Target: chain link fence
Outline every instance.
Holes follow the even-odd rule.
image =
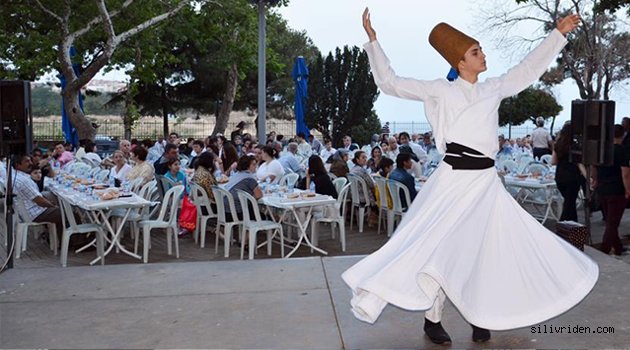
[[[198,120],[190,119],[180,122],[174,120],[169,122],[169,132],[175,132],[182,138],[204,138],[212,134],[215,126],[215,121],[202,119]],[[62,127],[61,120],[41,120],[33,119],[33,134],[35,140],[42,141],[63,141]],[[152,118],[148,120],[142,120],[137,123],[132,130],[131,137],[140,140],[148,138],[154,140],[163,136],[163,120],[156,118]],[[114,138],[120,139],[124,137],[124,126],[122,120],[99,120],[98,123],[97,135],[105,135]],[[269,119],[266,124],[267,132],[276,131],[277,134],[281,134],[292,137],[295,133],[296,127],[296,120],[281,120]],[[243,132],[256,135],[256,129],[253,118],[251,121],[246,121],[246,126]],[[228,123],[225,134],[228,139],[231,132],[236,129],[237,124],[241,121],[232,121]]]
[[[182,138],[204,138],[211,134],[214,129],[215,121],[206,119],[187,119],[183,121],[169,120],[169,132],[176,132]],[[61,125],[61,119],[41,120],[33,119],[33,126],[34,139],[40,141],[64,141]],[[146,138],[154,140],[163,135],[163,121],[159,118],[145,118],[136,123],[132,131],[132,138],[141,140]],[[432,130],[428,122],[389,122],[390,133],[399,133],[405,131],[411,134],[421,134]],[[98,134],[120,139],[124,137],[124,127],[121,120],[111,119],[97,121],[99,125]],[[292,138],[296,132],[296,120],[289,120],[268,119],[266,127],[267,133],[272,131]],[[534,129],[533,124],[508,127],[500,127],[498,131],[507,138],[516,138],[530,135]],[[256,128],[253,120],[247,120],[244,132],[256,135]],[[225,133],[227,138],[240,121],[229,121]]]

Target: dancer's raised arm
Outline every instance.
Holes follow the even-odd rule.
[[[366,7],[364,11],[362,16],[363,22],[363,26],[368,36],[370,42],[372,42],[377,40],[376,35],[376,33],[371,24],[370,15],[368,7]]]

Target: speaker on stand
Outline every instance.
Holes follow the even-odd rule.
[[[13,188],[14,170],[10,161],[12,155],[21,154],[25,153],[30,155],[32,148],[32,124],[31,101],[31,91],[30,82],[26,81],[8,81],[0,80],[0,156],[6,157],[7,161],[7,174],[5,195],[6,215],[7,233],[7,260],[6,265],[9,269],[13,267],[13,258],[12,249],[14,244],[13,229],[13,199],[14,201]]]
[[[590,188],[591,166],[601,166],[612,165],[613,161],[614,143],[614,130],[615,102],[608,100],[572,100],[571,119],[571,132],[572,142],[569,157],[571,163],[581,163],[585,165],[587,174],[585,190],[585,203],[584,207],[585,215],[585,223],[588,229],[589,235],[588,240],[590,245],[591,241],[590,231],[591,225],[590,220],[592,196]]]

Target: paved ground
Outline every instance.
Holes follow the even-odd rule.
[[[340,279],[341,273],[361,257],[313,257],[283,260],[193,262],[183,263],[127,264],[91,267],[15,269],[2,274],[0,281],[0,348],[174,348],[381,349],[444,348],[430,343],[421,333],[422,313],[406,311],[389,306],[374,326],[353,319],[349,307],[350,292]],[[477,345],[470,340],[471,329],[453,307],[448,304],[443,322],[453,338],[452,348],[624,348],[630,343],[630,265],[587,247],[587,253],[598,261],[601,271],[600,279],[592,293],[574,309],[539,326],[542,332],[547,327],[590,327],[591,333],[599,327],[614,327],[614,334],[537,334],[527,328],[493,333],[492,341]]]

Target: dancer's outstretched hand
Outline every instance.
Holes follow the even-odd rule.
[[[369,38],[370,42],[375,41],[376,39],[376,33],[371,24],[369,9],[366,7],[363,13],[363,26]]]
[[[557,28],[562,34],[566,36],[566,34],[572,31],[578,26],[581,21],[581,19],[579,15],[575,14],[571,14],[567,16],[558,20],[557,23]]]

